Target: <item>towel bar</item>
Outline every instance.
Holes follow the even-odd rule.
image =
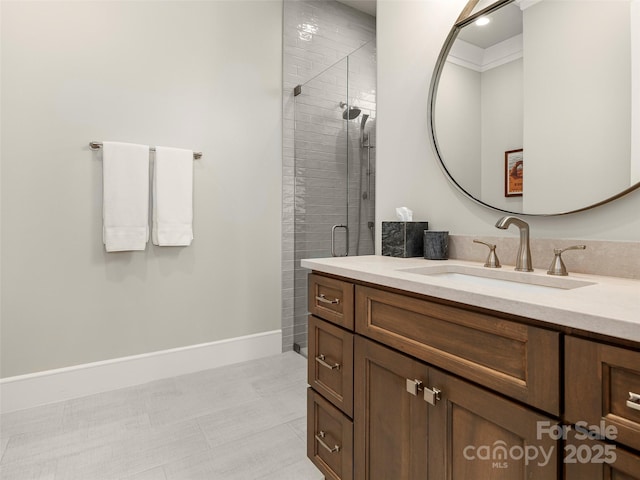
[[[89,142],[89,146],[91,150],[97,150],[103,147],[103,143],[101,142],[91,141],[93,142]],[[194,159],[199,159],[203,156],[202,152],[193,152],[193,155]],[[150,151],[156,152],[154,147],[150,147]]]

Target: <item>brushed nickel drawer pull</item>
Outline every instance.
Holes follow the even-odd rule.
[[[340,303],[340,300],[337,298],[333,299],[335,300],[330,300],[326,298],[324,294],[320,294],[320,295],[315,297],[316,300],[323,303],[332,304],[336,305]]]
[[[325,432],[324,431],[320,431],[319,433],[315,435],[315,438],[320,445],[324,448],[330,453],[335,453],[340,451],[340,446],[336,445],[332,448],[328,445],[323,440],[326,436]]]
[[[434,406],[436,405],[437,401],[441,400],[440,394],[441,390],[435,387],[430,389],[425,387],[424,390],[424,400],[428,403]]]
[[[640,411],[640,394],[629,392],[629,398],[626,403],[627,407]]]
[[[317,362],[321,365],[331,370],[338,369],[340,369],[340,364],[338,363],[334,363],[336,364],[332,365],[326,362],[326,358],[324,354],[321,354],[317,357],[315,357],[316,362]]]

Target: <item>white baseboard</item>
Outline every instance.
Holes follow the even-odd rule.
[[[142,384],[156,380],[264,357],[281,353],[282,346],[281,329],[257,334],[126,357],[0,379],[0,413],[5,413],[126,387]]]

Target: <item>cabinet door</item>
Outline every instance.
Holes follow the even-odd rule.
[[[428,368],[424,364],[361,337],[355,337],[355,363],[354,378],[358,380],[354,386],[354,475],[357,480],[422,480],[427,478],[427,435],[428,405],[424,400],[415,381],[428,385]],[[416,386],[415,395],[408,392],[408,387]]]
[[[556,422],[521,405],[433,368],[429,371],[431,384],[440,390],[440,399],[431,409],[429,415],[429,479],[448,480],[484,479],[500,480],[543,479],[556,480],[558,476],[558,440],[559,435],[552,430]]]

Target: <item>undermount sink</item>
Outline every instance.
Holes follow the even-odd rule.
[[[570,290],[596,284],[593,282],[572,278],[542,275],[503,269],[491,269],[466,265],[444,264],[398,270],[407,273],[455,281],[458,285],[471,286],[491,286],[521,291],[540,292],[552,290]]]

